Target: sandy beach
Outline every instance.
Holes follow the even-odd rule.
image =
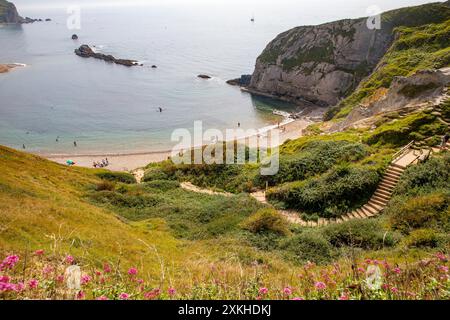
[[[109,165],[107,169],[114,171],[132,171],[138,168],[144,167],[150,163],[158,162],[169,159],[172,151],[169,150],[165,151],[143,152],[138,153],[116,154],[110,154],[106,153],[102,154],[80,155],[40,155],[50,160],[64,165],[68,159],[74,161],[76,166],[92,168],[94,161],[100,161],[108,157]],[[290,120],[292,121],[280,126],[285,129],[280,131],[280,136],[279,143],[280,145],[287,140],[302,137],[302,130],[314,122],[306,118],[300,118],[302,119]],[[237,141],[243,142],[248,138],[242,138]]]

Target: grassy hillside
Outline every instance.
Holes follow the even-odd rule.
[[[410,76],[419,70],[443,68],[450,65],[450,20],[437,24],[429,24],[417,27],[400,27],[395,30],[396,38],[393,44],[382,60],[372,74],[362,81],[356,90],[348,97],[335,107],[329,110],[325,116],[326,120],[345,118],[353,108],[373,96],[378,90],[389,87],[395,76]]]

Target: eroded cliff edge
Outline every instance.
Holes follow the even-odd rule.
[[[349,95],[365,77],[371,73],[380,61],[394,41],[394,28],[401,26],[413,27],[431,23],[437,23],[450,19],[450,8],[448,0],[446,3],[435,3],[419,6],[399,9],[383,13],[381,19],[381,29],[368,29],[367,24],[367,18],[342,20],[315,26],[309,26],[297,27],[281,34],[271,41],[258,58],[249,88],[251,90],[293,101],[306,100],[319,105],[328,106],[336,105],[339,101]]]

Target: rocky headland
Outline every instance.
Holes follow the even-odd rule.
[[[15,5],[12,3],[5,0],[0,0],[0,24],[24,24],[45,21],[42,19],[35,19],[27,17],[24,18],[20,16]],[[46,21],[50,21],[52,20],[48,18],[44,20]]]
[[[247,90],[255,93],[259,93],[292,101],[307,100],[322,106],[334,106],[355,90],[359,83],[373,71],[391,46],[395,38],[394,29],[398,27],[412,27],[444,21],[450,18],[450,11],[449,2],[444,3],[435,3],[414,7],[404,8],[383,13],[381,17],[381,29],[377,30],[367,28],[367,18],[342,20],[315,26],[307,26],[297,27],[281,34],[269,43],[257,60],[254,72]]]
[[[75,54],[81,57],[86,58],[93,58],[102,60],[108,62],[130,67],[139,65],[138,61],[134,60],[126,59],[118,59],[111,55],[107,55],[100,53],[95,52],[92,48],[87,45],[83,45],[76,49],[75,50]]]

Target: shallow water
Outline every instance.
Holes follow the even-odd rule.
[[[20,149],[25,145],[27,151],[43,153],[61,153],[126,152],[168,150],[171,132],[177,128],[192,128],[195,120],[203,120],[205,128],[234,128],[240,121],[242,128],[260,128],[280,120],[271,113],[273,109],[291,111],[299,108],[288,104],[252,96],[226,84],[226,80],[245,74],[252,73],[255,60],[267,43],[279,33],[297,25],[319,23],[343,17],[364,15],[363,6],[355,7],[350,16],[348,9],[307,10],[289,7],[257,12],[254,23],[250,22],[251,10],[241,10],[230,5],[225,9],[212,6],[153,6],[149,7],[135,7],[86,9],[82,11],[81,30],[67,30],[65,10],[29,11],[20,13],[33,17],[52,18],[53,22],[45,22],[19,26],[0,26],[0,63],[24,63],[28,66],[0,75],[0,144]],[[93,59],[84,59],[76,56],[72,51],[81,44],[95,45],[101,52],[121,58],[135,59],[144,63],[143,67],[128,68]],[[207,74],[213,77],[210,81],[197,78],[197,74]],[[79,35],[79,41],[71,41],[72,32]],[[157,112],[158,107],[165,109],[162,113]],[[77,147],[73,147],[73,141],[77,141]],[[150,68],[154,63],[158,69]]]

